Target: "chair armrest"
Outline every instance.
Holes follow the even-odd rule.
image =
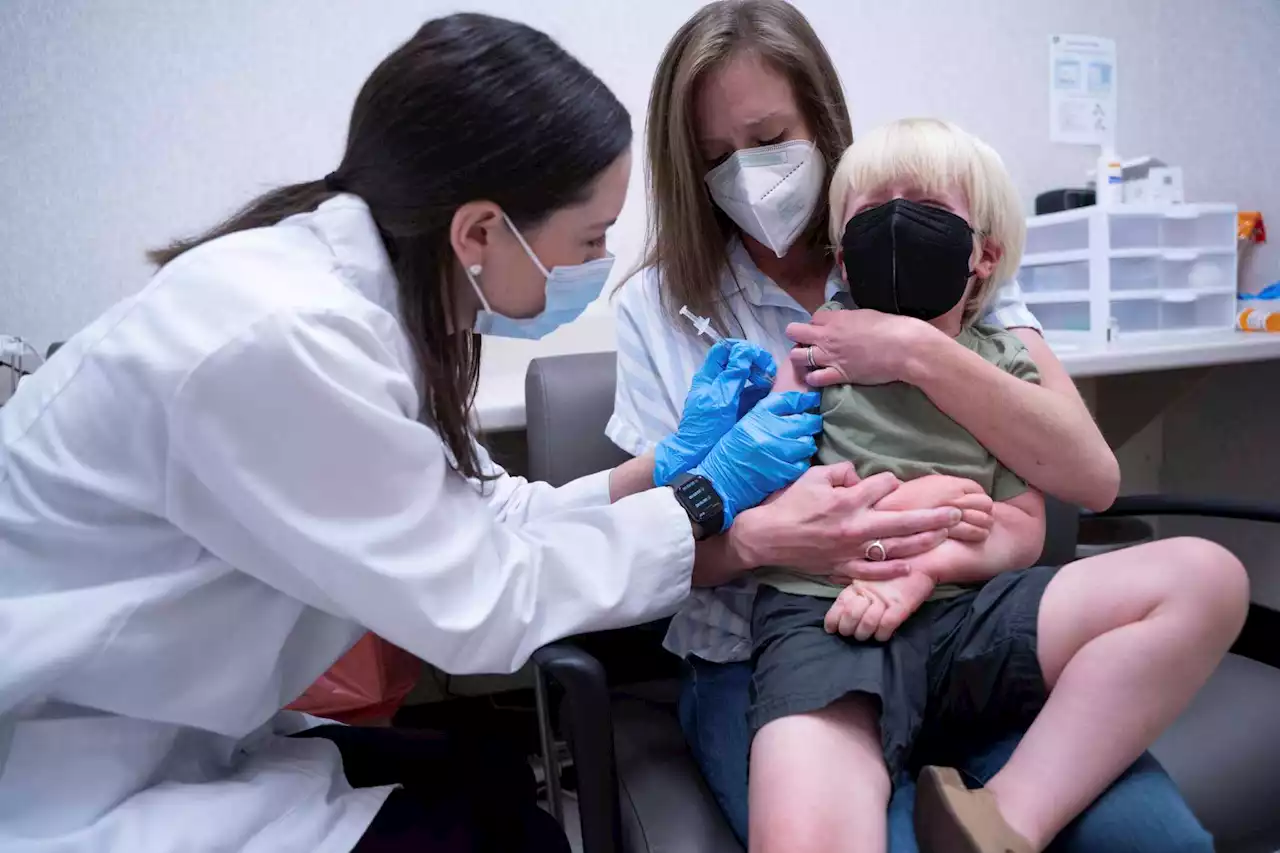
[[[1082,517],[1113,517],[1159,515],[1212,517],[1274,523],[1280,523],[1280,505],[1205,498],[1162,495],[1132,495],[1119,497],[1109,509],[1097,513],[1083,512]]]
[[[611,700],[604,668],[595,657],[567,641],[547,645],[534,653],[533,660],[538,670],[536,677],[550,676],[564,689],[568,718],[569,743],[577,773],[578,787],[577,791],[584,853],[622,853],[622,843]]]
[[[1280,524],[1280,505],[1226,500],[1160,495],[1134,495],[1120,497],[1110,509],[1096,513],[1082,513],[1084,517],[1165,516],[1192,516],[1241,520]],[[1280,670],[1280,612],[1256,603],[1250,605],[1249,613],[1241,633],[1230,651]]]

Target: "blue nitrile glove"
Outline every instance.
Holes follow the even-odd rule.
[[[691,473],[708,478],[724,503],[724,530],[728,529],[739,512],[757,505],[772,493],[792,483],[807,470],[816,451],[815,435],[822,430],[822,416],[812,411],[820,405],[821,395],[817,392],[788,391],[769,395],[742,418],[715,446]]]
[[[741,412],[748,410],[768,394],[777,369],[772,354],[758,346],[741,340],[725,339],[714,344],[692,381],[677,431],[655,447],[654,485],[666,485],[676,476],[693,468],[739,420]]]

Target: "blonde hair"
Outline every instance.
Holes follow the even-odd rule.
[[[730,333],[719,283],[727,262],[726,246],[737,228],[714,204],[703,180],[707,169],[697,143],[695,102],[697,89],[705,76],[738,52],[751,51],[788,78],[800,111],[813,134],[815,145],[829,167],[852,140],[849,113],[834,65],[805,16],[784,0],[721,0],[702,7],[675,34],[664,51],[653,81],[648,113],[646,173],[650,203],[646,248],[639,268],[653,266],[659,271],[664,309],[675,322],[680,306],[687,304],[697,314],[710,317],[722,333]],[[830,254],[826,239],[828,211],[818,204],[806,230],[795,243]]]
[[[990,277],[978,280],[963,314],[967,325],[982,315],[997,287],[1012,278],[1020,265],[1026,228],[1021,203],[1014,183],[997,152],[984,142],[950,122],[929,118],[908,118],[879,127],[861,136],[842,156],[834,172],[829,195],[830,241],[838,248],[844,232],[846,203],[851,190],[868,191],[904,180],[924,193],[943,193],[958,188],[968,204],[971,226],[978,235],[992,242],[1003,252]]]

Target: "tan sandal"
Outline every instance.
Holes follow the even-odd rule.
[[[1033,846],[1005,822],[991,793],[984,788],[968,789],[958,771],[952,768],[928,766],[923,769],[917,781],[914,823],[920,853],[1035,853]]]

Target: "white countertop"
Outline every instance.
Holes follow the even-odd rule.
[[[1280,334],[1224,331],[1131,335],[1103,345],[1078,345],[1049,340],[1071,376],[1083,378],[1280,359]],[[591,352],[612,352],[615,348],[612,316],[604,311],[590,312],[577,322],[540,342],[486,341],[475,408],[482,431],[516,430],[525,427],[524,389],[527,366],[534,357]]]
[[[1276,359],[1280,357],[1280,334],[1266,333],[1247,333],[1229,329],[1216,331],[1122,336],[1117,340],[1102,345],[1076,346],[1050,340],[1051,346],[1071,375],[1081,378],[1150,372],[1183,368],[1202,367]]]

